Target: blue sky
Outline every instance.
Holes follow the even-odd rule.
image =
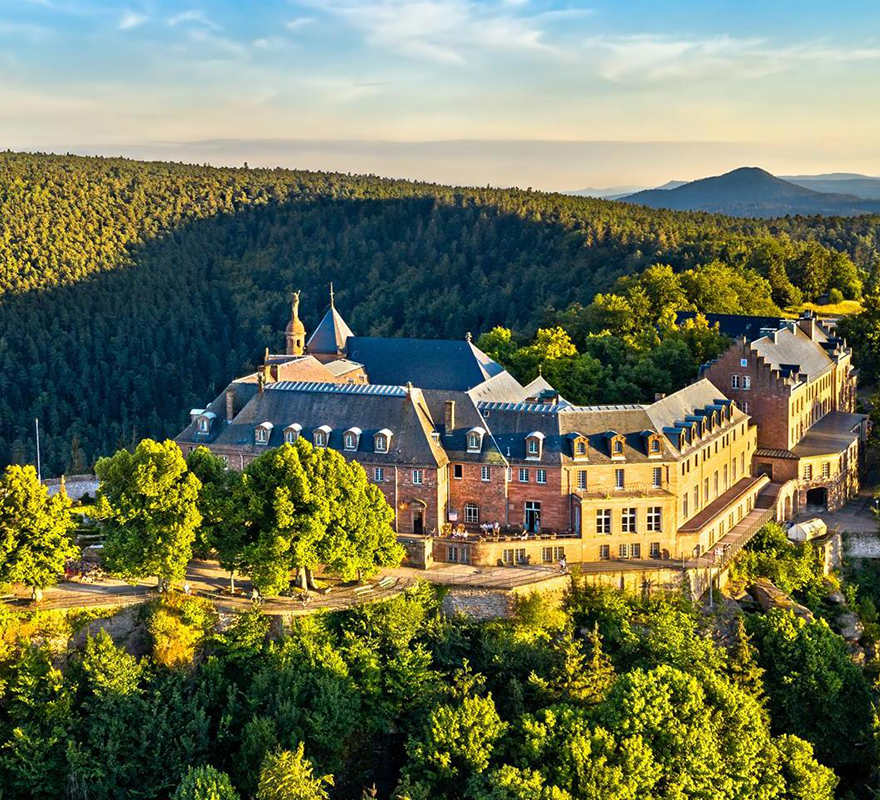
[[[751,163],[780,174],[840,170],[880,174],[880,106],[876,101],[880,64],[880,2],[758,2],[481,0],[335,0],[308,2],[108,2],[100,0],[0,0],[0,146],[206,161],[365,171],[454,182],[560,188],[657,183],[673,178],[688,179]]]

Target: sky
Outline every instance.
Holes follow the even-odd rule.
[[[470,185],[520,186],[554,190],[656,184],[717,174],[739,166],[761,166],[778,175],[840,171],[880,174],[880,1],[649,0],[217,0],[201,2],[76,0],[0,0],[0,147],[228,164],[340,170]]]

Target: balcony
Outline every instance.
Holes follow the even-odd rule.
[[[634,498],[663,497],[671,494],[668,488],[668,484],[665,482],[658,486],[647,483],[641,483],[627,482],[623,488],[618,488],[613,484],[591,484],[585,489],[574,490],[573,494],[584,499],[595,499]]]

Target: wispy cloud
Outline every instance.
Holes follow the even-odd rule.
[[[409,57],[456,65],[466,64],[474,53],[486,49],[549,51],[550,47],[543,41],[544,32],[538,23],[538,16],[528,13],[529,1],[491,0],[482,3],[471,0],[380,0],[332,0],[320,7],[362,33],[365,41],[371,46]]]
[[[119,30],[129,30],[139,26],[148,21],[148,17],[146,15],[130,10],[126,10],[119,22],[118,27]]]
[[[588,52],[593,53],[599,74],[607,80],[618,82],[653,82],[677,79],[707,79],[721,77],[747,79],[760,78],[811,63],[829,64],[880,59],[880,49],[833,47],[821,42],[810,42],[786,46],[775,46],[768,39],[721,36],[702,39],[677,38],[646,34],[630,36],[608,37],[592,37],[586,41]]]
[[[203,11],[191,9],[171,16],[167,18],[167,24],[173,27],[186,23],[200,25],[206,28],[215,29],[219,27],[213,20],[209,19]]]
[[[314,18],[305,16],[306,17],[298,17],[291,20],[286,23],[285,26],[289,31],[298,31],[314,22]]]

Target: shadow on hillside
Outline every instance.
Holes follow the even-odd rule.
[[[314,329],[328,303],[328,283],[334,281],[337,307],[357,334],[461,337],[502,324],[522,330],[536,327],[548,307],[562,308],[611,285],[623,271],[633,272],[651,261],[632,236],[625,245],[605,231],[577,230],[559,221],[538,221],[464,198],[452,204],[429,196],[383,199],[296,199],[191,222],[128,250],[130,265],[65,286],[8,297],[0,305],[0,461],[34,461],[33,417],[41,417],[45,472],[70,471],[143,436],[172,436],[185,423],[187,410],[211,398],[229,379],[257,361],[265,346],[281,349],[292,288],[303,291],[302,315],[308,330]]]

